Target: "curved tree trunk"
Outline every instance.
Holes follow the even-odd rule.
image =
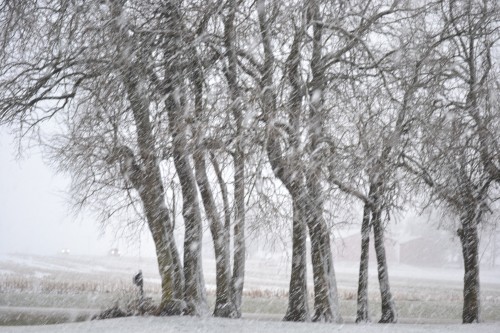
[[[370,209],[369,205],[365,203],[363,213],[363,217],[361,229],[361,249],[360,264],[358,282],[357,305],[356,323],[365,322],[370,322],[368,299],[368,277],[369,255],[370,231]]]
[[[149,116],[148,103],[138,93],[136,85],[130,74],[124,79],[133,112],[136,125],[137,139],[141,157],[142,173],[141,177],[135,181],[137,189],[143,202],[147,219],[148,219],[155,244],[162,283],[162,299],[160,309],[168,309],[167,313],[177,314],[183,310],[177,305],[170,304],[173,298],[183,299],[184,276],[180,272],[182,268],[174,240],[173,227],[166,207],[159,163],[154,151],[155,147]],[[171,284],[171,279],[176,280],[175,289]]]
[[[215,307],[213,315],[217,317],[235,317],[234,307],[231,300],[231,288],[230,255],[228,238],[225,234],[229,231],[225,229],[218,212],[208,178],[206,171],[206,166],[204,152],[200,149],[194,153],[194,157],[197,181],[200,191],[213,241],[216,263],[216,296]]]
[[[130,181],[140,196],[150,231],[154,241],[162,287],[162,294],[159,312],[166,312],[170,314],[180,314],[183,310],[182,302],[174,299],[183,298],[184,278],[182,272],[182,267],[174,241],[173,228],[165,203],[164,191],[159,162],[155,152],[155,142],[150,120],[149,101],[139,90],[138,85],[142,78],[140,69],[142,64],[132,63],[126,55],[128,48],[131,48],[129,36],[116,19],[122,15],[123,8],[119,2],[112,2],[111,13],[113,19],[112,31],[122,43],[117,48],[118,57],[123,64],[121,71],[121,79],[126,90],[135,123],[137,141],[140,157],[138,162],[132,150],[126,146],[116,147],[115,155],[120,161],[122,172],[126,178]]]
[[[196,183],[192,168],[188,158],[188,152],[186,147],[185,138],[180,133],[176,133],[172,129],[173,135],[174,155],[174,163],[181,185],[183,200],[183,213],[185,228],[184,252],[185,299],[188,306],[187,314],[191,314],[200,315],[206,313],[208,309],[206,301],[206,296],[203,276],[201,255],[202,237],[202,222]],[[172,125],[176,116],[169,117]]]
[[[165,97],[164,107],[168,117],[172,141],[172,152],[174,164],[181,186],[183,205],[183,215],[185,228],[184,249],[184,265],[185,287],[184,297],[187,303],[187,314],[205,314],[208,310],[203,275],[201,258],[202,238],[202,222],[197,184],[190,159],[191,152],[188,147],[188,125],[185,118],[184,73],[179,70],[178,61],[180,55],[178,51],[182,44],[182,19],[177,7],[172,1],[163,3],[162,14],[166,30],[172,31],[172,35],[165,36],[162,45],[164,54],[164,58],[169,60],[164,62],[164,78],[161,91]]]
[[[306,245],[306,240],[307,214],[309,214],[307,200],[307,191],[303,182],[296,179],[293,182],[290,175],[294,172],[288,169],[282,158],[282,153],[277,139],[271,132],[266,149],[275,176],[282,181],[292,198],[293,206],[292,261],[288,308],[284,320],[287,321],[310,321],[310,316],[308,302],[307,286]]]
[[[195,114],[197,118],[198,125],[195,132],[198,147],[193,154],[193,158],[195,167],[196,179],[205,211],[213,241],[216,263],[216,296],[215,307],[213,315],[217,317],[235,317],[235,312],[231,297],[230,247],[229,236],[229,230],[225,228],[217,208],[211,186],[207,175],[206,166],[205,150],[203,146],[204,134],[200,124],[203,120],[203,75],[201,65],[195,63],[193,66],[193,82],[195,98]],[[194,49],[193,56],[198,57]]]
[[[306,238],[305,234],[307,210],[307,189],[304,182],[304,173],[301,165],[293,165],[289,163],[289,157],[285,157],[277,130],[271,123],[276,111],[276,97],[273,87],[273,75],[274,59],[270,34],[269,23],[264,10],[258,10],[259,28],[264,50],[264,64],[262,68],[261,87],[266,87],[262,91],[262,99],[264,111],[264,119],[268,124],[269,128],[266,149],[267,155],[274,174],[283,184],[287,189],[292,198],[293,204],[292,270],[290,283],[288,308],[284,320],[291,321],[308,321],[310,316],[307,298],[306,251],[305,242]],[[300,122],[301,106],[303,96],[298,78],[298,65],[300,61],[298,50],[300,33],[296,31],[291,52],[287,61],[289,69],[289,78],[293,87],[290,96],[290,113],[292,125],[294,131],[290,139],[292,147],[297,147],[300,143],[300,131],[299,126]],[[257,9],[265,9],[265,0],[258,0]]]

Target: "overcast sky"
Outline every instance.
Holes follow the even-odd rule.
[[[72,254],[106,255],[110,248],[118,247],[121,252],[126,255],[151,257],[155,253],[149,236],[146,231],[133,242],[117,239],[110,230],[103,234],[98,224],[92,216],[88,215],[76,219],[69,206],[67,198],[67,192],[70,180],[64,176],[55,174],[52,169],[43,162],[40,152],[36,149],[27,150],[21,159],[16,159],[16,148],[13,138],[5,128],[0,128],[0,254],[13,253],[24,253],[50,255],[59,253],[63,248],[69,248]]]

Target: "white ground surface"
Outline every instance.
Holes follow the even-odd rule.
[[[149,318],[130,318],[116,319],[79,323],[39,326],[0,327],[0,333],[14,333],[29,332],[36,333],[61,333],[65,332],[74,333],[92,332],[127,333],[147,332],[156,333],[192,333],[196,332],[239,333],[317,333],[331,333],[335,332],[356,333],[394,333],[398,332],[407,333],[451,332],[456,333],[470,333],[474,332],[489,333],[500,333],[500,323],[488,323],[468,325],[415,325],[403,324],[381,325],[377,324],[363,325],[348,324],[344,325],[313,323],[295,323],[275,321],[265,321],[239,320],[208,318],[178,317],[167,317],[161,318],[151,317]]]
[[[151,332],[173,333],[192,332],[242,333],[248,332],[255,333],[275,332],[280,333],[306,333],[339,332],[353,333],[406,332],[412,333],[425,332],[491,332],[500,333],[500,322],[489,322],[471,325],[460,325],[458,318],[439,324],[354,325],[349,323],[344,325],[309,323],[289,323],[279,321],[283,314],[271,316],[251,316],[245,315],[246,319],[234,320],[210,318],[174,317],[126,318],[98,321],[39,326],[0,326],[0,333],[7,332],[19,333],[24,332],[70,332],[126,333]],[[29,281],[55,281],[90,282],[97,281],[105,285],[117,283],[131,284],[131,276],[139,269],[143,270],[145,280],[148,285],[159,285],[159,279],[155,260],[151,258],[55,256],[17,255],[0,255],[0,278],[19,277],[28,278]],[[422,268],[400,265],[391,265],[391,278],[396,291],[423,290],[429,294],[429,301],[432,301],[433,290],[446,286],[450,292],[461,294],[463,270],[459,268]],[[247,263],[246,289],[287,290],[289,277],[289,263],[282,258],[251,258]],[[336,264],[337,281],[341,290],[356,290],[358,263],[340,262]],[[481,270],[482,294],[488,298],[490,293],[497,295],[500,288],[500,270],[485,270]],[[205,260],[205,277],[208,288],[214,288],[215,273],[213,260]],[[370,289],[376,293],[376,267],[370,266]],[[25,312],[42,311],[54,311],[50,307],[55,305],[48,304],[41,308],[27,308]],[[19,308],[5,306],[0,304],[0,312],[20,312]],[[0,301],[3,295],[0,287]],[[500,301],[495,297],[494,303]],[[64,308],[66,312],[73,309]],[[454,321],[458,324],[447,324]]]

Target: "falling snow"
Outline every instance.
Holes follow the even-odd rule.
[[[139,331],[147,325],[149,331],[286,332],[321,331],[372,332],[407,332],[497,331],[500,318],[498,278],[493,277],[499,266],[500,109],[498,101],[500,82],[500,8],[496,0],[464,2],[445,0],[436,2],[293,0],[195,1],[48,0],[42,1],[2,1],[0,7],[0,126],[7,126],[22,144],[37,145],[54,170],[71,178],[68,198],[77,213],[88,214],[122,238],[133,241],[145,229],[154,245],[156,258],[144,273],[153,286],[147,298],[130,287],[130,269],[113,246],[111,260],[93,259],[82,267],[67,258],[76,258],[67,247],[62,250],[65,257],[29,258],[19,255],[0,260],[0,322],[30,324],[22,316],[51,310],[29,305],[62,294],[61,303],[82,296],[73,308],[86,307],[86,314],[98,308],[100,317],[136,317],[44,327],[0,327],[0,331]],[[128,302],[98,298],[120,291],[128,296]],[[89,280],[77,280],[64,274],[85,272]],[[279,260],[285,267],[265,262],[263,253]],[[64,305],[45,304],[49,308],[65,314]],[[243,318],[238,321],[205,316],[210,306],[214,317]],[[324,323],[288,323],[275,320],[320,322]],[[470,327],[453,325],[460,322],[478,324]],[[74,312],[64,321],[77,321]],[[420,265],[428,270],[417,275]],[[367,327],[352,322],[371,322]]]

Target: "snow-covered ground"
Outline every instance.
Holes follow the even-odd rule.
[[[383,325],[373,324],[365,325],[347,324],[343,325],[315,323],[295,323],[276,321],[220,319],[214,318],[172,317],[150,317],[148,318],[127,318],[77,323],[41,326],[0,327],[0,332],[24,333],[86,333],[90,332],[121,333],[136,333],[140,332],[159,333],[193,333],[197,332],[214,333],[296,333],[330,333],[334,332],[357,333],[400,333],[430,333],[437,332],[470,333],[474,332],[489,333],[500,333],[500,323],[475,324],[471,325],[425,325],[393,324]]]
[[[389,268],[392,287],[400,317],[400,324],[359,326],[353,324],[356,307],[355,301],[357,281],[358,262],[337,262],[335,266],[341,301],[341,308],[346,324],[342,325],[308,323],[304,324],[284,323],[280,321],[286,309],[286,293],[289,281],[289,263],[285,257],[249,257],[247,264],[242,320],[229,320],[210,318],[177,317],[167,318],[130,318],[100,321],[37,326],[0,326],[0,332],[171,332],[291,332],[442,332],[500,332],[500,270],[482,269],[481,274],[484,325],[460,325],[463,272],[461,268],[427,268],[392,264]],[[73,256],[69,255],[41,256],[17,254],[13,255],[0,255],[0,324],[9,322],[16,324],[50,322],[69,322],[83,320],[105,308],[112,306],[118,298],[133,295],[135,288],[132,284],[132,275],[141,268],[144,275],[146,293],[154,298],[159,296],[160,282],[155,259],[149,258]],[[376,267],[370,266],[369,288],[371,317],[375,323],[380,315]],[[213,292],[215,288],[215,261],[207,257],[204,261],[204,272],[210,302],[213,302]],[[312,292],[312,276],[310,282]]]

